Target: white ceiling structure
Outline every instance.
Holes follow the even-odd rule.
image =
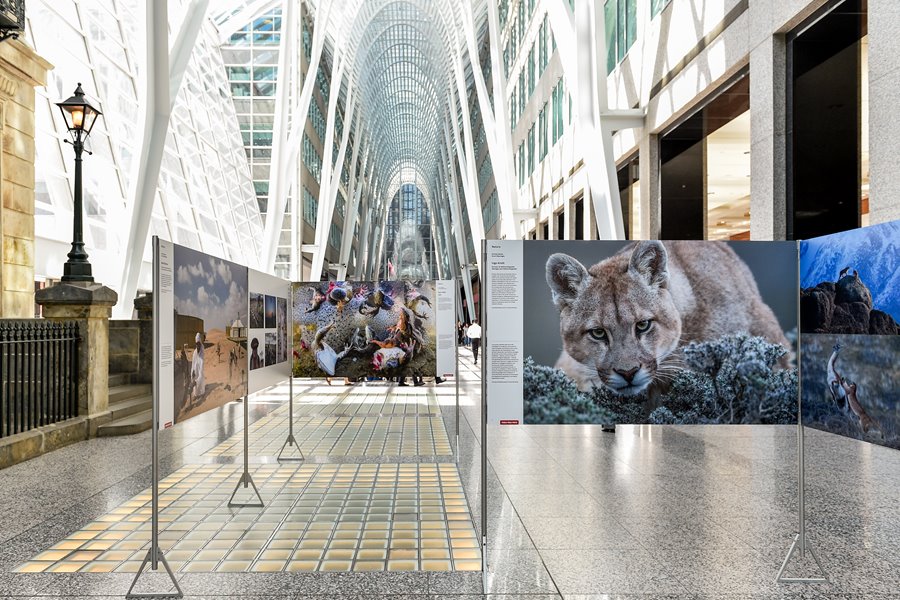
[[[348,208],[337,275],[370,279],[384,262],[384,215],[395,192],[405,183],[417,184],[431,207],[438,253],[450,257],[451,277],[478,265],[484,230],[471,123],[471,109],[477,109],[483,122],[500,203],[500,235],[507,238],[521,238],[521,223],[528,211],[519,211],[500,45],[497,1],[475,0],[248,0],[238,1],[181,0],[167,3],[189,15],[206,14],[224,39],[273,7],[282,6],[281,54],[295,56],[302,12],[314,25],[310,65],[326,65],[332,72],[315,240],[304,240],[299,251],[312,256],[312,274],[326,269],[325,251],[345,159],[350,158]],[[644,120],[641,111],[610,111],[606,105],[606,79],[589,76],[605,67],[594,62],[606,56],[603,11],[591,0],[576,0],[573,12],[568,1],[551,1],[548,13],[576,106],[576,144],[583,147],[592,201],[601,238],[624,238],[611,141],[615,129],[640,126]],[[279,69],[268,215],[260,264],[272,266],[295,173],[316,70],[311,67],[301,83],[296,65],[291,69]],[[144,146],[154,147],[154,135],[165,137],[166,102],[180,84],[178,53],[191,39],[191,30],[174,32],[171,45],[164,30],[166,3],[148,2],[148,31],[154,31],[154,41],[148,41],[148,56],[156,56],[147,66],[148,88],[156,91],[158,107]],[[348,265],[352,217],[358,214],[360,244],[354,265]],[[132,220],[132,239],[139,239],[147,217],[137,214]],[[463,219],[467,220],[476,256],[468,255]],[[127,296],[134,273],[125,273],[123,287]],[[485,81],[481,61],[493,76]],[[169,78],[163,78],[161,66],[169,66]],[[339,119],[343,124],[340,136],[335,125]],[[339,149],[332,161],[332,148]]]

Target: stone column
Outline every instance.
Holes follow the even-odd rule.
[[[0,245],[0,318],[32,318],[34,314],[33,296],[34,290],[34,186],[35,141],[34,124],[35,86],[45,85],[47,71],[51,66],[20,40],[8,40],[0,43],[0,136],[2,140],[2,156],[0,160],[0,227],[3,236]]]
[[[132,377],[134,383],[152,383],[153,379],[153,294],[150,292],[135,298],[134,303],[140,327],[139,371],[137,375]]]
[[[639,149],[639,190],[641,211],[640,240],[659,239],[661,228],[661,205],[660,182],[659,149],[659,135],[647,133],[647,126],[641,134]]]
[[[82,339],[80,344],[78,376],[79,390],[79,414],[90,418],[90,436],[94,436],[97,426],[108,419],[108,384],[109,322],[112,307],[116,304],[118,296],[113,290],[98,283],[62,283],[38,291],[35,295],[35,301],[42,305],[44,318],[52,320],[73,320],[79,323]]]
[[[752,240],[785,240],[787,232],[786,136],[786,47],[784,34],[773,35],[763,32],[761,41],[750,52],[751,155],[751,183],[750,231]]]
[[[870,182],[870,223],[875,224],[900,219],[900,154],[896,151],[900,137],[900,121],[897,117],[897,109],[900,104],[900,64],[896,59],[900,50],[900,3],[893,0],[868,0],[868,28],[869,46],[868,63]]]

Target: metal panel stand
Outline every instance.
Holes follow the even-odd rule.
[[[263,507],[265,506],[260,494],[249,472],[249,396],[245,395],[243,402],[243,440],[244,444],[243,453],[244,459],[243,472],[228,502],[228,507]],[[252,487],[259,502],[240,503],[234,501],[235,496],[241,487],[245,488]]]
[[[459,395],[460,391],[459,362],[459,352],[458,337],[454,340],[455,348],[455,369],[454,374],[455,392],[456,414],[456,462],[459,463],[460,455],[460,448],[459,444],[460,434],[460,408]]]
[[[799,532],[796,536],[780,568],[776,579],[777,583],[830,583],[829,577],[807,539],[806,516],[806,504],[805,485],[806,481],[805,456],[805,431],[803,423],[802,393],[801,333],[798,325],[797,354],[798,382],[798,472]],[[801,560],[805,557],[807,552],[811,555],[816,564],[821,576],[817,577],[785,577],[784,573],[791,560],[797,554]],[[800,246],[797,242],[797,275],[800,282]],[[797,323],[801,323],[800,316],[799,293],[797,299]]]
[[[780,568],[776,579],[777,583],[830,583],[829,576],[807,539],[806,515],[805,480],[805,438],[801,412],[798,430],[799,493],[799,532],[796,536]],[[821,575],[817,577],[785,577],[784,573],[792,558],[797,554],[802,560],[808,552],[813,559]]]
[[[183,593],[173,572],[166,560],[159,545],[159,449],[158,436],[160,421],[159,407],[160,403],[159,377],[160,369],[160,299],[159,239],[154,235],[153,242],[154,268],[153,273],[153,314],[153,351],[156,358],[153,362],[153,370],[151,456],[152,460],[151,473],[151,542],[150,547],[126,594],[126,599],[149,598],[183,598]],[[135,593],[133,589],[149,564],[151,571],[158,571],[160,561],[164,567],[175,589],[175,592],[151,593]]]
[[[490,300],[487,258],[487,240],[482,240],[481,250],[482,254],[480,284],[482,292],[480,296],[481,307],[480,314],[482,332],[481,345],[482,356],[481,373],[481,443],[482,455],[481,459],[482,529],[482,558],[483,590],[486,595],[488,591],[487,574],[487,522],[488,518],[487,509],[488,504],[487,473],[487,424],[488,420],[487,387],[486,376],[488,372],[486,366],[489,356],[487,338],[488,334],[487,323],[487,304]]]
[[[459,332],[454,330],[455,365],[454,366],[455,400],[456,404],[456,462],[459,463],[460,457],[460,448],[459,444],[460,430],[460,413],[459,392],[460,388],[459,379]],[[454,286],[453,290],[454,294],[454,305],[456,305],[456,297],[459,289],[457,284],[458,278],[453,278]]]
[[[289,430],[287,438],[280,450],[277,456],[277,462],[290,461],[304,461],[305,457],[300,449],[299,445],[296,440],[293,433],[293,374],[289,380]],[[296,449],[300,456],[284,456],[284,452],[289,446]]]

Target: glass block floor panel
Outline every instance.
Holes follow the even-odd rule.
[[[172,569],[183,572],[368,571],[462,571],[482,569],[480,549],[456,465],[451,463],[402,464],[260,465],[249,470],[266,504],[265,508],[228,508],[227,503],[242,471],[239,465],[192,465],[181,468],[160,482],[160,545]],[[18,572],[136,572],[146,553],[150,540],[151,490],[146,490],[16,568]]]
[[[399,387],[382,383],[358,384],[345,387],[336,380],[333,386],[316,386],[311,393],[299,393],[295,396],[294,407],[295,416],[404,416],[417,415],[440,416],[440,409],[432,387]]]
[[[293,431],[295,440],[305,456],[359,457],[370,456],[451,456],[453,452],[441,417],[413,416],[364,417],[295,417]],[[276,456],[288,436],[288,414],[286,409],[279,409],[251,424],[249,431],[249,455],[254,456]],[[206,452],[206,456],[237,457],[243,454],[243,434],[242,430]]]

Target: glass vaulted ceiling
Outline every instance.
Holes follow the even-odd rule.
[[[392,201],[403,186],[416,185],[433,216],[418,224],[423,228],[434,226],[435,203],[447,203],[447,181],[441,179],[442,146],[445,142],[445,122],[458,122],[459,112],[454,63],[462,55],[464,85],[469,89],[471,83],[470,64],[464,48],[462,11],[472,10],[480,33],[487,27],[484,0],[439,1],[433,0],[308,0],[304,5],[317,15],[316,27],[325,26],[327,64],[346,61],[346,73],[338,91],[344,111],[348,109],[346,102],[350,85],[357,103],[352,138],[372,140],[372,176],[382,183],[378,198],[373,199],[378,219],[385,221]],[[210,15],[220,29],[227,29],[233,20],[246,20],[281,4],[280,0],[245,0],[240,2],[215,3]],[[391,256],[381,256],[380,271]],[[386,232],[390,237],[398,232]]]
[[[436,172],[443,135],[441,123],[446,116],[451,68],[449,63],[451,53],[445,25],[450,15],[433,14],[443,12],[452,3],[440,3],[426,0],[418,3],[406,1],[366,2],[356,16],[351,42],[358,37],[353,75],[359,88],[362,110],[374,140],[379,140],[379,151],[376,162],[384,180],[407,184],[414,174],[427,180]]]
[[[432,215],[419,211],[418,226],[424,239],[434,245],[435,236],[428,230],[435,220],[436,204],[447,203],[447,187],[439,176],[446,121],[458,119],[455,83],[454,62],[464,51],[461,10],[470,10],[465,2],[439,2],[432,0],[358,0],[333,6],[327,27],[338,51],[344,46],[351,62],[351,84],[356,86],[364,125],[377,145],[374,156],[377,173],[386,186],[383,192],[384,210],[388,213],[398,191],[412,184],[418,188]],[[386,232],[389,239],[395,239],[403,233],[397,220],[386,219],[391,230]],[[475,1],[474,14],[484,13],[482,1]],[[318,7],[324,10],[327,0],[317,0]],[[408,232],[409,221],[404,221],[402,227]],[[433,272],[435,263],[428,261]],[[387,255],[385,261],[395,257]]]

